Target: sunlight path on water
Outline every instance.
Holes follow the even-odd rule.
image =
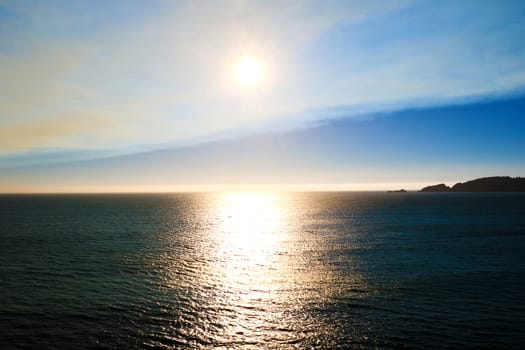
[[[260,193],[229,193],[210,195],[206,209],[199,212],[203,223],[201,232],[194,237],[192,261],[184,265],[191,271],[181,271],[180,264],[174,265],[173,278],[178,279],[172,283],[179,286],[184,283],[180,278],[190,278],[185,284],[192,286],[192,297],[199,306],[206,305],[204,319],[195,323],[194,336],[200,343],[230,346],[236,344],[268,345],[291,344],[321,332],[330,332],[328,325],[324,325],[306,310],[337,294],[340,288],[362,283],[358,275],[344,276],[328,265],[324,255],[331,243],[329,236],[313,235],[305,228],[309,221],[302,222],[303,213],[295,208],[301,202],[284,194]]]

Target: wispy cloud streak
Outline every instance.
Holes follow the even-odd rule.
[[[412,1],[391,3],[368,1],[287,1],[282,3],[250,1],[129,2],[117,4],[106,2],[7,2],[0,4],[0,50],[0,151],[10,154],[50,149],[91,150],[112,149],[125,153],[132,149],[149,149],[192,144],[227,135],[242,135],[261,128],[280,130],[318,124],[329,118],[351,117],[361,113],[442,104],[465,99],[480,99],[519,93],[525,88],[524,6],[521,2],[449,1],[440,2]],[[232,68],[238,58],[247,51],[259,56],[266,66],[266,81],[255,89],[243,89],[232,79]]]

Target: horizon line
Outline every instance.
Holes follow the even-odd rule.
[[[228,184],[212,185],[208,184],[202,185],[162,185],[98,186],[38,186],[24,187],[20,186],[12,187],[0,187],[0,195],[11,194],[135,194],[188,193],[211,193],[234,192],[377,192],[403,189],[410,192],[417,191],[424,187],[435,183],[435,181],[421,182],[393,182],[359,183],[287,184]],[[438,183],[454,184],[458,181],[441,181]]]

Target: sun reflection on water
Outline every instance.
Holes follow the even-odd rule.
[[[186,314],[188,324],[199,325],[195,328],[180,329],[200,339],[220,344],[260,344],[293,342],[304,336],[312,337],[320,331],[329,332],[313,315],[311,308],[323,303],[334,295],[341,286],[353,284],[358,278],[352,275],[342,278],[330,261],[329,253],[333,248],[330,237],[317,230],[316,208],[303,205],[300,196],[266,193],[230,193],[210,195],[195,206],[193,222],[199,223],[177,239],[180,255],[171,257],[171,284],[190,299],[181,306],[192,312]]]
[[[234,270],[257,266],[269,266],[272,262],[272,258],[277,252],[280,244],[287,236],[286,225],[287,211],[275,195],[254,193],[236,193],[221,197],[217,206],[215,235],[219,241],[218,254],[222,256],[222,260],[228,262],[229,267]]]
[[[229,337],[247,339],[261,339],[265,336],[284,341],[289,338],[296,321],[289,319],[291,310],[304,308],[303,302],[309,298],[307,285],[309,281],[322,279],[316,266],[307,266],[302,251],[304,246],[298,236],[299,224],[293,217],[289,200],[285,195],[265,193],[233,193],[216,197],[213,230],[210,234],[216,242],[211,274],[219,281],[216,293],[217,301],[236,311],[228,317],[220,317],[226,326],[224,331]]]

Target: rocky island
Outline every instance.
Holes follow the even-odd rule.
[[[489,177],[481,178],[461,183],[457,183],[453,186],[449,187],[444,184],[441,184],[424,187],[420,192],[525,192],[525,178],[519,177],[514,178],[503,176],[496,177]]]

